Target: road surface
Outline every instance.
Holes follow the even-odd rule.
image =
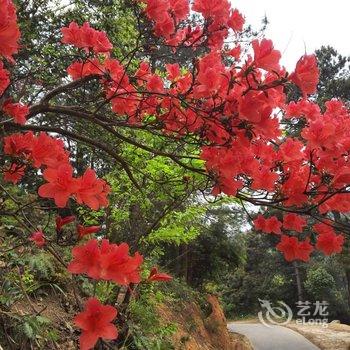
[[[290,329],[280,326],[272,325],[268,327],[260,323],[229,323],[228,327],[230,331],[245,335],[250,341],[254,349],[255,350],[318,350],[320,349],[300,334]]]

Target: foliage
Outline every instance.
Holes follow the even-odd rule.
[[[155,349],[160,350],[173,349],[173,345],[171,343],[171,336],[176,332],[177,328],[176,324],[171,323],[167,324],[162,324],[159,319],[157,307],[160,303],[164,303],[167,298],[160,290],[156,290],[151,284],[147,287],[144,287],[140,298],[131,302],[129,308],[131,324],[130,329],[132,330],[135,349],[142,349],[151,350]]]
[[[309,294],[313,296],[317,300],[323,300],[327,292],[329,298],[331,293],[335,286],[335,282],[331,274],[328,273],[321,265],[313,269],[309,269],[307,273],[307,278],[305,282],[305,286]]]

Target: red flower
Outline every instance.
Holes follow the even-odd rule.
[[[168,39],[170,38],[171,34],[173,34],[175,30],[174,21],[172,17],[170,16],[168,12],[167,12],[163,14],[162,20],[157,21],[154,27],[154,31],[157,36],[161,36]]]
[[[3,105],[2,110],[3,108],[3,112],[14,119],[16,123],[23,125],[26,123],[26,118],[29,113],[29,107],[20,103],[13,103],[9,100],[7,100]]]
[[[320,235],[322,234],[326,234],[331,233],[335,234],[333,227],[330,225],[325,224],[327,223],[320,222],[320,223],[313,225],[313,228],[316,233]]]
[[[242,46],[238,45],[237,46],[233,48],[228,51],[227,50],[227,54],[231,56],[237,60],[239,60],[241,53],[241,47]]]
[[[167,0],[147,0],[147,6],[145,10],[146,14],[149,18],[149,19],[157,21],[162,21],[163,17],[167,12],[170,7],[169,1]]]
[[[150,274],[147,280],[150,281],[169,281],[173,279],[172,276],[169,275],[165,273],[159,273],[157,268],[155,267],[153,267],[150,272]]]
[[[245,22],[245,21],[241,13],[236,9],[234,9],[232,13],[228,22],[229,27],[233,29],[233,30],[237,32],[241,32],[243,30],[243,26]]]
[[[262,39],[260,44],[258,40],[253,40],[252,42],[254,53],[254,61],[257,67],[264,69],[268,71],[274,70],[278,71],[280,69],[279,62],[281,55],[279,51],[274,49],[272,40]]]
[[[68,271],[74,274],[86,274],[90,277],[95,279],[99,279],[100,272],[99,271],[99,263],[100,253],[97,239],[91,239],[86,244],[79,246],[74,247],[72,250],[73,259],[68,266]]]
[[[312,245],[310,244],[309,239],[304,240],[306,241],[299,242],[298,246],[297,257],[299,259],[305,262],[306,262],[310,259],[310,255],[311,253],[314,249]]]
[[[293,213],[289,213],[283,217],[283,228],[287,230],[293,230],[298,232],[302,232],[304,227],[306,224],[306,219],[298,215]]]
[[[17,19],[15,7],[11,0],[0,0],[0,10],[1,14],[0,21],[0,56],[3,56],[10,61],[13,61],[12,55],[17,53],[19,45],[18,46],[18,41],[20,37],[20,32],[17,23]]]
[[[273,216],[267,219],[265,219],[260,213],[257,218],[253,221],[256,229],[262,231],[266,233],[272,233],[279,234],[281,233],[281,229],[282,223],[276,218],[278,217]]]
[[[75,221],[75,216],[69,216],[62,218],[61,216],[57,216],[55,222],[56,220],[56,231],[61,231],[61,230],[63,226],[72,222]]]
[[[157,93],[164,93],[164,84],[162,80],[158,75],[152,74],[147,79],[147,84],[146,86],[149,91]]]
[[[315,55],[303,55],[299,60],[296,65],[295,71],[290,75],[289,79],[298,86],[304,95],[316,93],[317,86],[319,79],[319,70],[317,66],[317,60]]]
[[[100,231],[101,227],[99,226],[95,226],[85,227],[81,225],[79,225],[77,226],[77,230],[78,238],[80,239],[86,235],[88,235]]]
[[[108,280],[112,280],[116,283],[123,285],[127,285],[130,283],[139,283],[141,279],[140,280],[139,268],[143,261],[143,257],[137,252],[135,253],[134,257],[129,256],[129,247],[127,243],[123,243],[118,246],[117,244],[112,244],[107,240],[102,240],[101,248],[100,249],[101,253],[100,258],[100,275],[102,279]]]
[[[77,61],[73,63],[67,68],[67,72],[72,78],[74,80],[82,78],[86,76],[93,75],[103,75],[103,68],[96,58],[91,61],[85,62],[83,62]]]
[[[181,72],[180,73],[180,68],[179,64],[175,63],[176,64],[167,64],[165,65],[167,73],[167,76],[169,80],[174,81],[180,76]]]
[[[310,254],[313,250],[313,246],[309,243],[309,239],[301,242],[295,237],[290,237],[286,235],[282,235],[280,243],[278,243],[276,247],[284,254],[284,258],[288,261],[298,260],[308,261],[310,257]]]
[[[4,137],[4,153],[8,155],[17,156],[25,156],[31,152],[33,143],[34,141],[34,136],[32,132],[28,132],[24,134],[20,133],[19,133]]]
[[[259,123],[264,120],[265,120],[270,116],[273,109],[270,104],[269,100],[263,92],[249,91],[248,93],[240,98],[239,104],[239,108],[240,118],[245,119],[253,123]]]
[[[77,179],[77,185],[76,198],[78,203],[80,204],[84,203],[92,209],[97,211],[100,207],[104,207],[108,205],[108,201],[107,196],[110,191],[109,187],[105,181],[96,177],[95,171],[89,168],[85,172],[83,176]]]
[[[43,178],[49,182],[39,187],[38,193],[41,197],[48,198],[53,198],[57,206],[62,208],[66,206],[68,200],[71,195],[76,192],[77,188],[78,188],[76,180],[72,177],[73,169],[71,165],[67,164],[60,164],[57,169],[47,168],[43,173]]]
[[[42,248],[45,244],[45,237],[42,231],[36,231],[30,236],[29,240],[30,240],[35,243],[37,247]]]
[[[266,219],[262,216],[264,215],[259,214],[253,222],[256,230],[264,231],[265,227],[265,223]]]
[[[70,22],[69,27],[65,27],[61,29],[62,35],[63,33],[62,43],[67,44],[71,44],[79,48],[83,48],[86,50],[92,49],[96,53],[102,53],[109,52],[113,47],[108,38],[105,32],[96,30],[90,27],[89,23],[85,22],[80,28],[76,22]]]
[[[188,15],[190,11],[189,2],[188,0],[170,0],[170,6],[171,10],[174,14],[177,21],[179,21],[185,19]]]
[[[151,74],[149,63],[145,61],[141,61],[141,62],[138,69],[135,74],[135,76],[137,79],[137,83],[138,85],[142,85],[144,82]]]
[[[80,337],[80,350],[88,350],[94,347],[99,338],[110,340],[116,339],[118,336],[117,328],[111,323],[117,315],[117,311],[113,306],[101,304],[99,300],[95,298],[89,298],[85,305],[84,311],[75,316],[74,321],[75,325],[81,329],[82,329],[82,333]]]
[[[0,60],[0,95],[4,94],[3,93],[9,85],[10,84],[9,73],[6,69],[3,68],[3,64]]]
[[[24,174],[25,169],[26,167],[25,165],[21,165],[14,163],[12,164],[11,164],[10,168],[4,172],[4,180],[12,183],[15,184],[19,181],[20,181]]]
[[[129,246],[125,242],[119,245],[110,243],[107,239],[103,239],[99,248],[97,239],[89,240],[85,245],[83,245],[73,248],[72,252],[73,256],[73,261],[69,264],[68,269],[73,274],[85,274],[94,279],[111,280],[122,285],[127,285],[130,283],[139,283],[141,279],[139,269],[143,261],[142,256],[137,252],[133,258],[129,254]]]
[[[199,12],[206,18],[213,17],[213,18],[217,17],[218,18],[227,16],[228,18],[230,5],[227,0],[214,0],[210,1],[206,0],[195,0],[193,4],[192,10],[198,12]]]
[[[38,137],[33,137],[31,151],[31,158],[33,161],[33,166],[38,168],[44,165],[51,168],[58,168],[59,164],[63,163],[67,164],[69,160],[69,154],[64,148],[64,144],[62,140],[54,138],[50,136],[45,132],[41,132]]]
[[[316,248],[320,250],[326,255],[330,255],[334,253],[340,253],[345,240],[343,235],[336,235],[334,231],[329,231],[318,235],[317,239]]]

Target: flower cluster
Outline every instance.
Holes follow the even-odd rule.
[[[100,246],[98,240],[92,239],[85,244],[76,247],[72,249],[73,258],[72,262],[69,264],[68,269],[72,274],[85,274],[91,278],[99,280],[109,280],[121,285],[127,285],[131,283],[139,283],[141,279],[140,280],[139,268],[143,261],[142,256],[137,252],[133,258],[129,254],[129,246],[125,242],[119,245],[111,243],[106,239],[103,239]]]
[[[86,303],[84,311],[80,313],[73,319],[76,326],[83,330],[80,339],[80,350],[88,350],[93,348],[100,337],[101,338],[112,340],[118,338],[118,332],[116,326],[111,323],[117,317],[117,310],[113,307],[109,305],[102,305],[97,298],[89,298]]]
[[[284,215],[282,223],[275,215],[265,219],[260,213],[254,221],[255,229],[267,233],[271,233],[280,235],[280,242],[276,245],[277,249],[283,253],[286,261],[301,260],[305,261],[309,260],[310,254],[314,249],[310,242],[309,237],[302,241],[301,241],[295,236],[289,236],[286,234],[282,234],[281,228],[285,232],[294,233],[301,235],[306,227],[307,223],[306,218],[294,213],[291,213]],[[344,235],[340,234],[337,235],[330,223],[320,223],[313,225],[313,231],[317,233],[316,244],[316,248],[321,251],[326,255],[330,255],[336,253],[340,253],[345,240]]]
[[[0,58],[6,58],[9,62],[14,63],[13,55],[18,52],[20,35],[19,28],[17,22],[17,18],[15,6],[11,0],[0,0],[0,8],[1,12],[0,23]],[[0,110],[9,116],[14,118],[15,122],[20,124],[24,124],[26,120],[26,116],[28,113],[28,107],[18,103],[13,104],[8,101],[6,101]],[[4,67],[3,63],[0,59],[0,97],[10,84],[10,74]]]
[[[69,162],[69,153],[65,150],[63,141],[50,136],[46,133],[42,132],[36,137],[32,132],[13,134],[4,138],[4,150],[5,154],[22,159],[36,168],[46,168],[43,172],[43,177],[47,182],[40,187],[38,192],[41,197],[54,199],[55,203],[58,207],[65,207],[69,198],[74,197],[79,204],[85,204],[92,209],[97,210],[108,205],[108,201],[107,196],[110,189],[105,181],[96,177],[95,171],[91,169],[87,169],[81,177],[73,178],[73,169]],[[5,180],[11,181],[15,183],[19,181],[24,172],[26,165],[17,166],[14,162],[5,173]]]
[[[13,118],[15,122],[22,125],[26,123],[26,118],[29,113],[29,107],[20,103],[13,103],[9,100],[7,100],[3,105],[2,109],[5,114]]]
[[[314,249],[312,245],[310,244],[309,239],[303,241],[299,241],[297,237],[292,236],[282,235],[281,240],[277,245],[277,249],[281,251],[284,255],[284,257],[287,261],[300,260],[304,261],[308,261],[310,257],[310,254]]]
[[[5,69],[2,61],[0,61],[0,95],[2,95],[9,85],[10,83],[9,72]]]
[[[113,47],[108,38],[105,32],[99,31],[94,29],[90,27],[89,23],[84,23],[80,28],[76,22],[71,22],[69,27],[61,29],[63,36],[62,43],[67,44],[71,44],[79,48],[84,49],[88,51],[91,49],[96,53],[102,53],[109,52]]]
[[[19,28],[17,22],[17,18],[15,6],[11,0],[0,0],[1,17],[0,18],[0,55],[13,63],[13,54],[17,53],[19,46],[18,42],[20,37],[20,33]]]

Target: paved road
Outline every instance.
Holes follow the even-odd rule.
[[[240,323],[230,323],[228,327],[230,331],[242,334],[246,336],[249,339],[255,350],[319,350],[319,348],[297,332],[281,326],[276,326],[274,325],[270,327],[265,326],[259,323],[244,324]]]

